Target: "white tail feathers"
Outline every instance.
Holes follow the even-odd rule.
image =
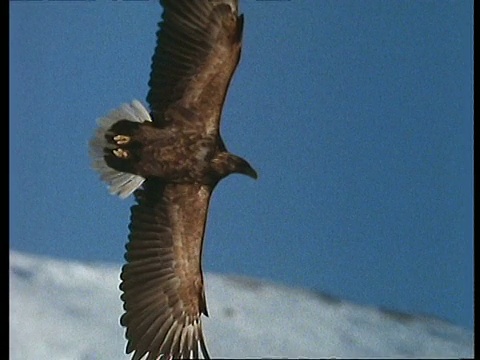
[[[99,172],[101,179],[107,183],[110,193],[118,196],[122,198],[126,198],[137,189],[138,189],[146,179],[141,176],[129,173],[122,172],[115,170],[108,166],[104,158],[106,148],[112,150],[116,148],[114,144],[109,143],[106,138],[107,131],[117,122],[121,120],[126,120],[141,123],[147,121],[152,121],[148,111],[138,100],[133,100],[131,104],[124,104],[120,107],[112,111],[105,117],[98,119],[99,126],[89,144],[89,154],[93,160],[92,167]]]

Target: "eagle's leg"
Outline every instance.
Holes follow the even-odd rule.
[[[113,139],[116,143],[118,145],[122,145],[126,144],[130,141],[130,137],[125,135],[117,135],[113,137]]]
[[[129,157],[129,152],[120,148],[116,149],[113,149],[112,151],[115,156],[119,158],[126,159]]]
[[[133,143],[134,134],[138,127],[140,123],[133,122],[126,120],[121,120],[113,125],[106,133],[106,141],[115,146],[115,148],[111,149],[106,148],[107,152],[110,150],[113,155],[120,159],[130,159],[132,155],[130,148]]]
[[[130,156],[128,151],[120,147],[122,145],[125,145],[129,143],[131,138],[129,137],[131,136],[123,135],[115,135],[113,138],[114,143],[119,146],[119,148],[113,149],[112,151],[115,156],[122,159],[126,159]]]

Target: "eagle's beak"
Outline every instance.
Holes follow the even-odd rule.
[[[257,178],[258,180],[258,175],[256,171],[247,163],[245,167],[242,169],[242,173],[256,180]]]
[[[230,153],[226,152],[220,154],[218,158],[212,160],[212,165],[216,168],[218,173],[222,174],[223,172],[223,177],[233,173],[242,174],[246,175],[254,179],[258,179],[258,174],[246,160],[240,157]]]

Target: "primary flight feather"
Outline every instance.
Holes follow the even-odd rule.
[[[243,15],[238,14],[238,0],[160,0],[163,12],[157,35],[157,44],[153,57],[147,100],[150,112],[137,99],[113,111],[99,121],[99,127],[90,143],[90,153],[93,159],[93,166],[108,185],[111,193],[124,198],[133,193],[137,204],[131,207],[130,232],[125,254],[126,264],[122,267],[120,288],[125,311],[120,321],[126,327],[127,353],[132,353],[132,359],[187,358],[209,357],[202,329],[201,314],[208,315],[201,262],[204,235],[210,197],[217,183],[229,174],[240,173],[256,178],[256,172],[245,160],[228,152],[221,138],[219,129],[222,110],[229,84],[240,59],[243,25]]]

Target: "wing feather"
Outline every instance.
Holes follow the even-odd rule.
[[[141,189],[135,193],[138,204],[132,207],[129,241],[125,257],[127,262],[122,269],[120,286],[125,313],[121,316],[121,324],[126,327],[127,353],[134,353],[132,359],[156,359],[161,355],[176,358],[199,354],[199,347],[204,357],[209,358],[201,328],[201,314],[207,314],[204,291],[201,261],[204,231],[211,189],[205,185],[189,184],[163,184],[156,180],[147,180]]]
[[[177,107],[186,108],[201,114],[202,124],[207,132],[218,131],[221,112],[229,84],[239,60],[241,48],[241,37],[243,29],[243,17],[238,15],[238,0],[160,0],[164,10],[157,34],[157,45],[152,60],[152,69],[149,82],[150,90],[147,97],[153,116],[154,123],[160,124],[165,121],[176,121],[168,117],[168,110]]]

